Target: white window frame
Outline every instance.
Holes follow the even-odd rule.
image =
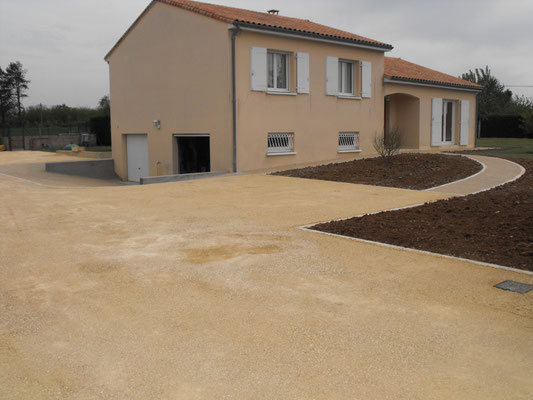
[[[339,59],[339,89],[338,95],[341,96],[351,97],[355,97],[355,85],[356,87],[355,76],[356,62],[352,60]],[[352,73],[352,78],[351,92],[344,92],[344,88],[345,84],[344,80],[345,78],[344,69],[343,65],[347,65],[350,64],[352,68],[351,67]]]
[[[267,75],[267,92],[290,92],[290,54],[282,51],[267,50],[267,69],[266,67]],[[285,69],[286,79],[286,88],[279,88],[275,87],[277,84],[277,70],[275,64],[275,55],[281,55],[285,57],[286,63]],[[269,87],[269,68],[268,63],[269,55],[272,55],[274,61],[273,70],[273,83],[274,87]]]
[[[349,132],[339,132],[338,139],[338,153],[358,153],[361,151],[360,149],[359,132],[353,131]]]
[[[287,155],[296,154],[294,150],[294,133],[290,132],[272,132],[267,135],[267,156]]]

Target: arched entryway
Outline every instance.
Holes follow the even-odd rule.
[[[396,93],[385,96],[385,114],[384,129],[385,135],[392,130],[397,130],[402,136],[403,143],[402,148],[419,148],[420,120],[420,100],[418,97],[403,93]]]

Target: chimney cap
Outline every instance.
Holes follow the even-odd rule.
[[[270,9],[272,10],[268,10],[268,12],[269,14],[278,15],[280,11],[281,10],[274,9]]]

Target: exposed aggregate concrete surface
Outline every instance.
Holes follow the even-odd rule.
[[[297,229],[301,225],[445,198],[444,194],[260,175],[238,176],[147,186],[53,188],[0,176],[0,399],[149,399],[530,399],[533,392],[533,296],[495,290],[492,286],[507,279],[533,284],[533,276],[484,267],[466,262],[372,245]],[[0,154],[0,174],[21,161],[13,154]],[[22,154],[26,163],[43,163],[41,155]],[[23,169],[33,180],[40,176],[34,169]]]

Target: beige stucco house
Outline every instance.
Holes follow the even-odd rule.
[[[475,138],[476,116],[476,96],[481,88],[475,84],[395,58],[384,57],[393,46],[305,20],[281,16],[274,10],[264,13],[183,0],[154,0],[106,56],[109,64],[113,153],[116,172],[122,179],[136,181],[144,177],[209,172],[266,170],[367,156],[374,153],[373,137],[394,128],[402,133],[406,148],[419,149],[473,147]]]

